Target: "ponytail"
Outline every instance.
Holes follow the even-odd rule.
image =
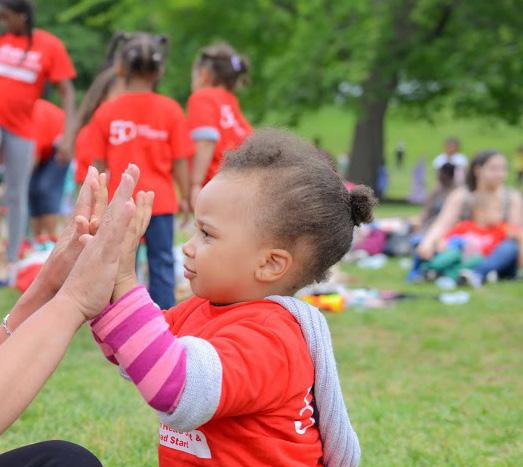
[[[210,70],[215,85],[221,85],[231,92],[235,91],[238,87],[248,84],[250,66],[247,58],[240,55],[227,43],[219,43],[204,48],[200,52],[196,61],[196,66],[201,67],[206,67]]]
[[[127,82],[134,76],[152,76],[156,83],[161,69],[164,63],[168,48],[168,40],[166,36],[156,35],[152,35],[144,33],[135,33],[125,42],[120,51],[115,53],[125,69]]]

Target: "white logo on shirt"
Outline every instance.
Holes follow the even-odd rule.
[[[185,452],[202,459],[210,459],[212,458],[206,437],[201,431],[195,430],[188,432],[180,432],[161,422],[159,432],[160,444],[169,448]]]
[[[9,78],[31,84],[35,83],[42,68],[41,60],[42,56],[41,52],[35,51],[26,51],[20,48],[13,47],[8,44],[0,46],[0,75]]]
[[[220,124],[223,129],[233,129],[236,134],[240,137],[244,137],[246,134],[245,129],[241,127],[236,119],[232,110],[231,106],[227,105],[222,105],[220,111]]]
[[[152,128],[148,125],[142,124],[137,124],[131,121],[115,120],[110,123],[110,133],[109,142],[113,145],[119,145],[134,140],[138,135],[147,139],[161,141],[166,141],[168,137],[167,131],[163,130],[157,130]]]
[[[305,406],[299,411],[299,416],[302,417],[309,411],[311,415],[304,425],[304,420],[298,420],[294,421],[295,427],[296,432],[301,435],[305,434],[308,428],[314,426],[315,420],[312,416],[314,413],[314,409],[311,404],[313,398],[311,392],[313,387],[309,387],[308,391],[303,400],[304,400]]]

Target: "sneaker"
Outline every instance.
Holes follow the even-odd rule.
[[[458,285],[466,285],[476,289],[480,288],[482,285],[482,280],[480,275],[474,271],[469,269],[465,269],[460,272],[458,280]]]
[[[487,274],[485,280],[487,283],[492,284],[498,282],[499,278],[498,276],[498,272],[494,270],[487,272]]]

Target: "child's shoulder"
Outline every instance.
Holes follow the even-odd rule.
[[[261,324],[265,327],[279,333],[289,334],[288,333],[301,335],[301,328],[295,319],[288,310],[281,305],[273,301],[264,299],[266,300],[257,300],[243,303],[238,305],[234,312],[237,322],[256,322]]]

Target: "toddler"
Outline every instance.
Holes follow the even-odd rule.
[[[135,250],[151,213],[152,193],[137,196],[137,213],[125,241],[112,303],[91,325],[95,337],[108,359],[120,366],[137,387],[146,402],[160,414],[159,466],[191,465],[318,466],[357,466],[360,455],[358,439],[350,423],[337,376],[328,327],[318,310],[291,297],[295,292],[310,283],[323,280],[329,268],[341,259],[350,248],[354,226],[371,221],[374,198],[370,188],[356,187],[349,194],[340,178],[320,157],[315,147],[284,131],[263,130],[248,138],[237,150],[227,153],[221,170],[202,190],[197,199],[195,209],[196,234],[183,246],[185,272],[195,296],[163,313],[154,305],[145,288],[138,285],[134,272]]]

